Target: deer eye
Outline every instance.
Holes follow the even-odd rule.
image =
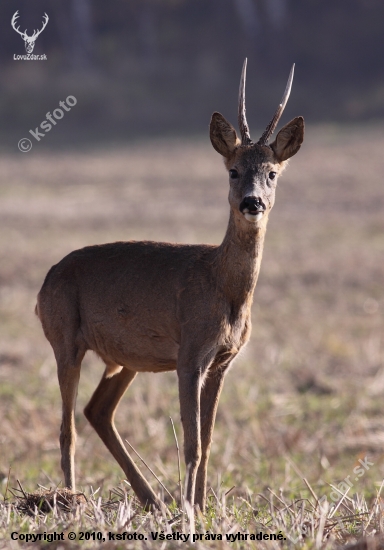
[[[274,180],[276,176],[276,172],[272,171],[271,171],[268,176],[270,180]]]
[[[238,171],[234,169],[230,169],[229,172],[230,178],[233,179],[237,179],[238,177]]]

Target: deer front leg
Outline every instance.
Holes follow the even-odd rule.
[[[195,492],[196,476],[201,457],[200,413],[200,396],[201,378],[199,370],[188,372],[178,371],[179,384],[179,393],[181,418],[184,434],[184,451],[186,468],[187,482],[186,498],[193,507],[195,496]]]
[[[219,399],[223,385],[224,379],[224,370],[215,370],[212,374],[208,374],[201,392],[200,404],[201,434],[201,460],[197,471],[196,486],[195,503],[199,505],[202,512],[204,512],[206,500],[207,469],[210,452],[213,431]]]

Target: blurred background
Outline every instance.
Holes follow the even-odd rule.
[[[153,135],[203,133],[213,110],[219,110],[234,119],[239,76],[244,57],[249,57],[248,86],[248,115],[253,128],[262,128],[279,100],[292,62],[297,63],[294,90],[290,103],[293,110],[305,114],[307,122],[343,122],[354,123],[374,121],[384,116],[384,3],[380,0],[333,0],[161,0],[112,0],[106,4],[101,0],[14,0],[0,3],[2,29],[0,37],[2,142],[5,147],[12,133],[38,126],[47,110],[56,108],[58,100],[73,94],[78,100],[75,116],[64,117],[59,132],[51,133],[49,145],[68,140],[104,140]],[[47,54],[47,61],[31,62],[13,61],[13,55],[25,53],[22,39],[11,27],[11,17],[19,9],[18,25],[22,31],[41,28],[43,13],[48,13],[49,23],[37,40],[34,54]]]
[[[212,149],[208,135],[209,116],[217,109],[236,126],[238,85],[244,56],[248,56],[247,115],[253,139],[257,139],[269,121],[281,97],[293,62],[297,65],[291,96],[279,127],[300,114],[306,119],[306,134],[303,146],[279,182],[276,204],[270,218],[260,277],[256,288],[251,342],[229,373],[219,407],[209,472],[209,482],[249,499],[269,486],[295,496],[307,494],[301,477],[307,477],[319,495],[352,472],[358,458],[368,457],[375,464],[350,491],[373,496],[384,475],[384,432],[382,398],[384,390],[384,196],[383,185],[384,161],[384,2],[380,0],[113,0],[8,0],[0,4],[0,442],[0,477],[6,485],[10,465],[12,487],[19,477],[26,489],[58,484],[62,480],[58,441],[61,405],[53,353],[34,314],[36,295],[49,268],[73,249],[97,243],[134,239],[221,243],[228,219],[227,178],[220,156]],[[172,491],[177,485],[177,459],[169,415],[174,419],[181,442],[176,373],[139,375],[118,409],[117,423],[123,437],[130,441]],[[78,433],[77,471],[79,487],[110,487],[121,482],[122,472],[81,413],[104,371],[100,359],[89,353],[83,363],[76,418]],[[17,61],[14,56],[26,54],[23,41],[11,26],[11,18],[18,9],[20,31],[40,29],[46,12],[50,22],[37,39],[33,54],[48,56],[46,61]],[[71,94],[78,101],[38,143],[30,133]],[[28,136],[34,144],[30,153],[19,152],[17,142]],[[298,463],[302,476],[290,466]]]

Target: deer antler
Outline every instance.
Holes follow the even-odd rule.
[[[266,128],[266,129],[257,143],[259,145],[266,145],[269,139],[276,127],[280,119],[285,107],[289,97],[291,90],[294,73],[295,64],[293,64],[289,76],[285,91],[281,101],[272,119]]]
[[[26,30],[25,32],[21,32],[19,29],[19,27],[16,27],[16,20],[17,20],[19,16],[18,13],[18,9],[13,16],[11,22],[12,28],[24,38],[26,35]]]
[[[49,20],[48,14],[44,13],[43,20],[43,27],[39,30],[38,31],[34,30],[33,36],[30,38],[32,38],[36,39],[41,33],[45,28]]]
[[[245,97],[246,66],[247,68],[247,58],[245,58],[241,75],[240,85],[239,89],[238,112],[238,121],[241,137],[242,145],[249,145],[253,143],[251,139],[248,125],[246,118]]]

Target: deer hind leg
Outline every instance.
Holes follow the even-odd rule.
[[[75,491],[75,467],[74,460],[76,439],[75,416],[75,410],[78,386],[80,376],[81,362],[85,354],[85,350],[77,350],[72,360],[65,359],[63,355],[57,354],[58,377],[62,401],[62,420],[60,434],[61,462],[61,467],[63,471],[65,480],[65,486]]]
[[[224,380],[224,371],[218,370],[208,374],[201,392],[200,402],[201,448],[201,458],[197,473],[196,482],[196,486],[195,503],[199,505],[201,510],[204,512],[206,500],[206,488],[208,459],[209,458],[213,431],[218,403]]]
[[[121,399],[137,373],[124,368],[119,372],[110,378],[111,374],[114,370],[114,365],[107,365],[106,370],[101,380],[90,401],[84,410],[84,414],[96,431],[108,449],[120,465],[142,505],[149,509],[161,509],[164,505],[156,495],[133,461],[126,449],[114,424],[114,418],[117,407]]]

